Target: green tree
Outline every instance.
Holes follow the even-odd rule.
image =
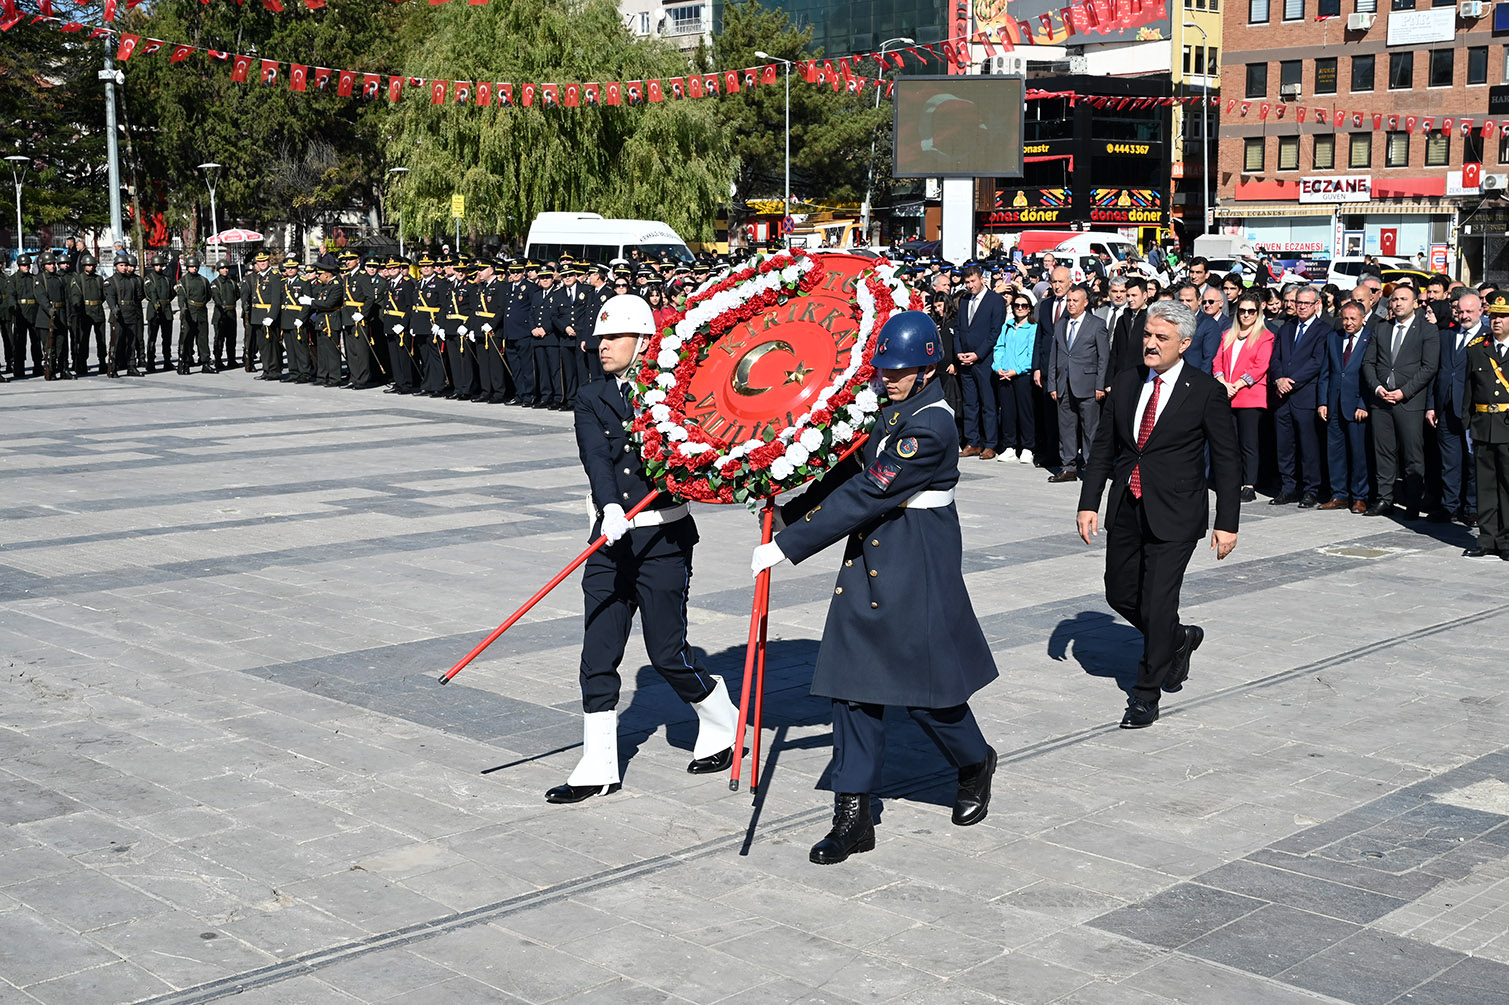
[[[410,168],[393,190],[407,235],[428,235],[449,230],[451,194],[460,193],[467,199],[467,227],[520,241],[532,219],[542,211],[581,210],[616,216],[661,218],[689,240],[710,240],[715,217],[726,203],[734,166],[729,131],[717,101],[671,101],[634,107],[530,107],[434,106],[416,94],[396,109],[388,152],[393,164]],[[410,24],[412,46],[405,60],[417,74],[438,79],[519,83],[602,82],[674,78],[689,72],[685,58],[663,42],[637,39],[625,29],[613,0],[515,0],[479,7],[454,4],[432,10],[422,26]]]

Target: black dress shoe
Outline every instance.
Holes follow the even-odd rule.
[[[1375,517],[1386,516],[1393,512],[1394,506],[1390,503],[1384,503],[1381,502],[1370,505],[1361,515],[1368,517]]]
[[[143,373],[135,367],[128,367],[126,375],[130,377],[139,377],[143,376]]]
[[[607,785],[576,786],[568,784],[564,784],[548,789],[545,797],[547,802],[557,804],[577,803],[597,794],[608,795],[618,791],[622,787],[618,782]]]
[[[1436,509],[1429,511],[1426,515],[1426,520],[1431,523],[1449,523],[1453,519],[1452,515],[1443,509]]]
[[[1070,482],[1078,480],[1078,474],[1073,468],[1065,468],[1056,474],[1049,476],[1048,483],[1061,483]]]
[[[298,384],[305,384],[305,385],[313,383],[313,378],[308,376],[303,376],[296,378],[294,382]]]
[[[516,398],[509,397],[511,398],[504,398],[502,401],[503,404],[508,405],[516,405],[520,404],[519,400]]]
[[[1475,546],[1464,549],[1462,553],[1463,557],[1474,558],[1495,557],[1495,552],[1490,552],[1480,546]]]
[[[701,758],[694,759],[688,764],[687,771],[692,774],[702,774],[715,773],[729,769],[732,765],[733,755],[733,749],[731,745],[720,752]]]
[[[1252,502],[1256,500],[1256,494],[1255,489],[1251,486],[1246,486],[1241,489],[1240,498],[1242,502]]]
[[[276,378],[279,382],[288,383],[295,382],[295,377],[291,374],[283,374]]]
[[[1204,635],[1203,629],[1198,626],[1184,626],[1184,642],[1176,652],[1173,663],[1162,687],[1165,692],[1175,692],[1181,689],[1190,672],[1190,657],[1203,641]]]
[[[958,787],[952,814],[952,823],[958,826],[968,826],[979,822],[986,817],[991,794],[991,783],[997,764],[997,755],[993,748],[987,747],[987,758],[977,764],[958,769]]]
[[[1278,506],[1292,504],[1298,502],[1300,497],[1292,492],[1281,492],[1269,500],[1269,505]]]
[[[809,860],[815,864],[824,865],[842,863],[852,854],[873,850],[875,843],[874,825],[871,815],[869,794],[836,793],[833,825],[828,835],[810,849]]]
[[[1134,697],[1129,699],[1127,708],[1119,727],[1125,729],[1146,728],[1156,722],[1159,716],[1157,702],[1148,702],[1142,699]]]
[[[1464,512],[1457,515],[1457,519],[1465,526],[1469,528],[1475,528],[1478,522],[1476,512]]]
[[[1300,499],[1298,503],[1298,507],[1304,509],[1313,508],[1317,506],[1319,501],[1316,494],[1307,492]]]

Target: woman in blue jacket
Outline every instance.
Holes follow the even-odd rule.
[[[1034,408],[1031,380],[1033,346],[1037,327],[1031,300],[1025,292],[1015,289],[1008,298],[1008,316],[994,347],[995,392],[1000,425],[996,449],[999,460],[1011,460],[1014,456],[1021,463],[1032,465],[1035,441]]]

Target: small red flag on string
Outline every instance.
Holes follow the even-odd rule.
[[[372,73],[363,73],[362,78],[362,98],[369,101],[374,100],[378,97],[382,87],[380,75]]]
[[[622,90],[620,82],[610,82],[605,85],[603,103],[608,106],[619,106],[622,102]]]
[[[332,72],[331,68],[315,67],[313,74],[313,82],[317,90],[323,91],[328,89],[328,86]]]
[[[263,6],[270,11],[280,13],[285,10],[280,0],[262,0]]]
[[[140,41],[140,36],[132,34],[122,34],[116,57],[120,62],[128,61],[135,52],[136,48]]]
[[[454,81],[452,91],[453,103],[459,105],[469,104],[471,97],[471,82],[467,81]]]
[[[495,86],[495,92],[497,103],[500,108],[511,108],[515,106],[513,84],[504,82],[498,82]]]
[[[576,83],[567,83],[562,90],[562,103],[564,107],[575,108],[579,106],[581,93],[581,85]]]
[[[151,55],[161,50],[166,43],[164,41],[156,39],[147,39],[139,45],[136,54],[142,56]]]
[[[537,84],[530,82],[521,83],[519,90],[520,102],[521,107],[532,107],[537,91]]]
[[[598,83],[586,83],[582,85],[582,103],[589,107],[600,107],[601,102],[600,89]]]
[[[686,96],[686,88],[685,79],[680,77],[670,79],[667,83],[667,89],[670,95],[673,100],[683,100]]]
[[[728,71],[723,76],[723,93],[728,94],[733,94],[738,92],[740,88],[739,83],[739,77],[736,71]]]
[[[705,92],[704,85],[704,79],[700,76],[692,76],[687,78],[687,91],[689,98],[696,99],[704,97]]]
[[[302,64],[290,64],[290,90],[298,92],[305,92],[306,88],[308,67]]]
[[[480,107],[491,107],[494,92],[493,86],[490,82],[482,81],[477,81],[475,88],[475,104]]]
[[[721,78],[716,74],[706,76],[703,80],[704,92],[704,97],[713,97],[721,94]]]
[[[54,11],[51,0],[38,0],[38,6],[40,11],[43,16],[50,18],[54,17]]]
[[[431,82],[432,105],[437,105],[444,104],[449,82],[441,80],[435,80]]]
[[[242,55],[236,55],[232,62],[232,67],[231,80],[237,82],[245,82],[252,63],[251,57]]]
[[[799,71],[806,83],[812,84],[818,82],[818,68],[815,60],[804,60],[797,64]]]
[[[338,77],[337,92],[338,96],[347,97],[352,97],[355,89],[355,72],[343,69],[339,71]]]
[[[312,11],[326,7],[326,0],[305,0],[306,8]]]
[[[270,85],[276,83],[279,73],[281,64],[276,61],[263,59],[260,65],[260,80],[263,85]]]
[[[986,32],[982,31],[978,31],[974,33],[973,42],[983,47],[987,57],[993,57],[995,54],[995,48],[992,44]]]
[[[637,106],[643,103],[643,86],[641,81],[630,81],[624,84],[623,93],[625,103],[630,106]]]
[[[761,71],[761,83],[764,85],[774,84],[778,82],[778,69],[776,64],[767,64]]]
[[[104,20],[107,22],[115,22],[118,11],[117,0],[105,0],[104,7]]]
[[[175,44],[171,52],[169,59],[171,63],[178,63],[183,61],[195,50],[192,46],[180,44]]]
[[[558,108],[560,103],[558,85],[553,83],[548,83],[540,85],[539,91],[542,107],[549,108]]]
[[[388,101],[395,103],[398,102],[402,96],[405,78],[398,76],[390,76],[388,81],[387,90]]]
[[[653,103],[658,103],[663,102],[664,98],[663,94],[662,81],[658,79],[653,79],[646,82],[646,92],[648,100]]]

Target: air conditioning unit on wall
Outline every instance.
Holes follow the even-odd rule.
[[[1491,5],[1483,0],[1464,0],[1458,7],[1459,17],[1466,19],[1478,19],[1487,15],[1491,9]]]
[[[1509,186],[1509,175],[1501,174],[1488,174],[1481,177],[1481,187],[1484,192],[1503,191]]]
[[[1376,13],[1354,13],[1347,16],[1347,31],[1366,31],[1372,27],[1376,20]]]
[[[1280,97],[1284,99],[1298,99],[1301,95],[1301,85],[1297,83],[1280,85]]]

